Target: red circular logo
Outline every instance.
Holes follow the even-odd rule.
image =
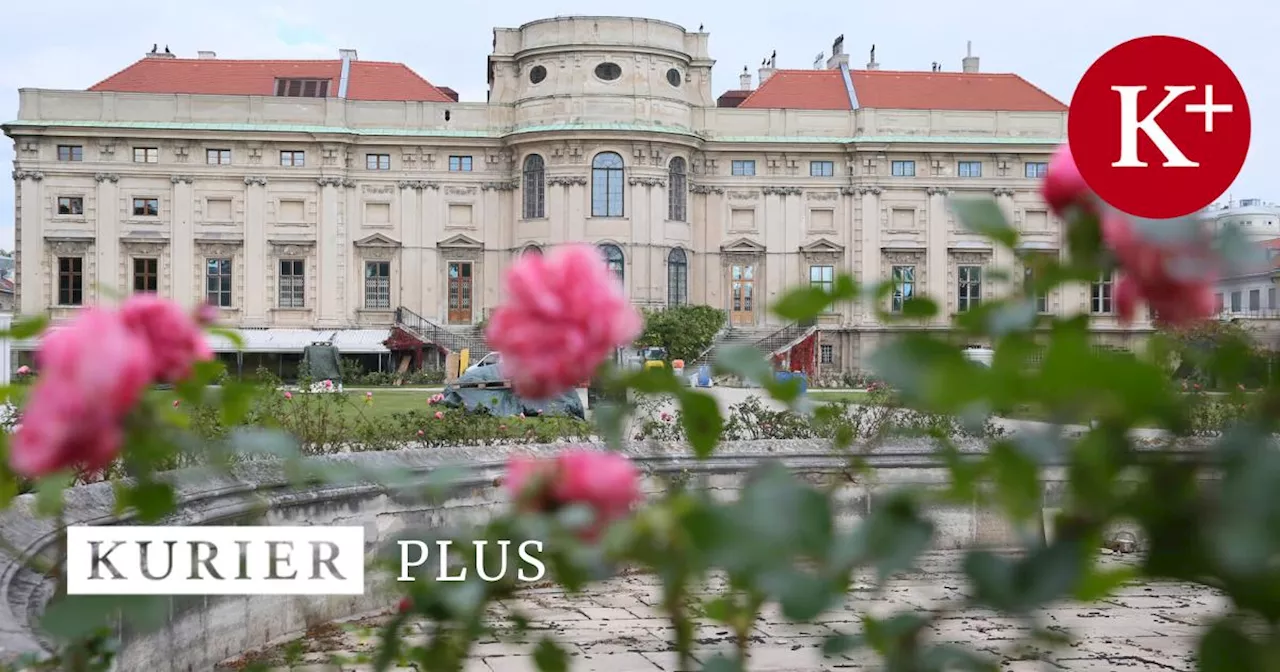
[[[1164,35],[1134,39],[1112,48],[1091,65],[1074,92],[1068,114],[1068,136],[1071,153],[1085,181],[1103,201],[1130,215],[1154,219],[1168,219],[1192,214],[1218,199],[1237,178],[1247,155],[1251,133],[1250,113],[1244,91],[1231,69],[1209,49],[1188,40]]]

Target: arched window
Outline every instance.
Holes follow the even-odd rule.
[[[530,244],[521,250],[520,255],[542,255],[542,250],[538,245],[534,244]]]
[[[531,154],[524,160],[523,175],[523,219],[535,219],[545,217],[545,164],[543,158],[536,154]]]
[[[669,202],[669,221],[687,221],[687,195],[686,162],[682,157],[674,157],[669,164],[668,194]]]
[[[680,248],[671,249],[668,258],[668,306],[672,307],[686,305],[688,301],[688,266],[686,253]]]
[[[604,152],[595,156],[592,163],[593,172],[592,179],[592,217],[622,217],[624,213],[623,204],[623,174],[624,164],[621,156],[613,152]]]
[[[614,272],[621,282],[624,278],[624,257],[620,248],[615,245],[609,244],[602,244],[599,247],[603,255],[610,270]]]

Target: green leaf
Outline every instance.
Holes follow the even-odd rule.
[[[235,429],[228,438],[229,447],[233,452],[243,455],[272,456],[283,458],[297,458],[300,454],[299,447],[295,438],[286,431],[241,427]]]
[[[991,238],[1009,248],[1017,247],[1018,232],[1007,220],[1003,212],[993,199],[969,199],[957,198],[950,200],[950,204],[958,219],[966,229]]]
[[[992,445],[987,459],[991,464],[997,497],[1004,509],[1015,522],[1022,523],[1040,514],[1043,497],[1043,491],[1040,483],[1038,464],[1022,451],[1013,443],[1002,441]]]
[[[825,639],[822,646],[822,652],[825,657],[834,657],[861,647],[866,645],[862,637],[845,633],[838,633]]]
[[[1076,587],[1074,593],[1075,599],[1084,602],[1094,602],[1108,597],[1117,589],[1129,582],[1138,579],[1140,575],[1136,568],[1130,567],[1123,567],[1106,570],[1095,567],[1084,575]]]
[[[1261,646],[1241,631],[1238,621],[1223,619],[1214,623],[1200,640],[1197,657],[1198,669],[1202,672],[1240,672],[1246,670],[1264,669]]]
[[[131,508],[135,509],[139,522],[146,523],[157,522],[173,512],[177,504],[176,496],[173,487],[167,483],[149,480],[141,480],[132,484],[118,482],[116,489],[116,507],[118,512],[124,512]]]
[[[1026,331],[1034,326],[1039,315],[1036,299],[1027,299],[1003,301],[996,305],[987,316],[987,330],[990,335],[997,338],[1016,332]]]
[[[940,644],[928,648],[920,654],[920,668],[921,672],[959,672],[963,671],[976,672],[997,672],[1000,668],[999,664],[988,657],[954,644]]]
[[[49,323],[49,317],[46,315],[40,315],[14,322],[11,326],[7,335],[10,339],[21,340],[33,338],[44,332]]]
[[[744,672],[736,660],[729,658],[722,654],[716,654],[704,664],[702,668],[703,672]]]
[[[786,568],[765,574],[761,579],[761,586],[780,603],[784,617],[793,622],[809,622],[830,607],[840,593],[834,590],[831,583],[806,571],[790,568]]]
[[[681,422],[687,439],[696,456],[700,459],[705,459],[711,455],[719,441],[723,426],[723,419],[716,400],[709,395],[685,389],[681,389],[678,398],[681,408]]]
[[[903,302],[902,310],[900,316],[906,319],[921,319],[926,320],[935,317],[939,312],[939,308],[933,300],[927,297],[919,296],[914,296]]]
[[[61,513],[64,504],[63,497],[64,490],[74,482],[74,474],[62,472],[39,478],[35,484],[36,498],[36,510],[39,515],[52,517]]]
[[[772,309],[776,315],[790,321],[802,321],[814,319],[826,311],[831,304],[831,296],[819,287],[810,286],[791,289],[780,299],[775,303]]]
[[[605,402],[595,407],[592,414],[595,425],[608,446],[616,450],[620,449],[626,437],[624,436],[626,423],[630,409],[627,404]]]
[[[111,627],[117,615],[129,623],[131,629],[141,633],[156,629],[164,624],[169,612],[169,596],[72,595],[59,598],[50,603],[41,618],[41,628],[53,637],[66,641],[82,639],[102,629]]]
[[[739,376],[745,380],[753,383],[760,384],[773,380],[774,376],[772,367],[759,350],[751,346],[734,346],[718,349],[714,365],[716,372]]]
[[[533,658],[537,669],[541,672],[566,672],[569,668],[569,656],[554,640],[544,637],[534,649]]]

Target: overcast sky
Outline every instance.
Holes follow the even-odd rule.
[[[959,70],[966,42],[971,40],[985,72],[1016,72],[1067,103],[1083,71],[1108,48],[1133,37],[1162,33],[1192,39],[1214,51],[1235,70],[1249,98],[1254,124],[1251,154],[1230,195],[1280,201],[1280,62],[1275,46],[1280,19],[1280,3],[1267,0],[1073,0],[1066,2],[1023,0],[917,0],[913,2],[790,2],[782,0],[650,0],[644,3],[603,3],[580,0],[482,0],[472,3],[415,2],[387,0],[189,0],[171,3],[137,0],[10,0],[4,3],[4,39],[0,41],[0,120],[17,118],[17,88],[84,89],[132,63],[154,44],[167,45],[181,57],[195,57],[197,50],[211,50],[226,58],[336,58],[338,48],[356,48],[361,59],[404,62],[434,84],[455,88],[463,101],[485,101],[486,65],[495,26],[514,27],[535,19],[574,14],[604,15],[641,11],[646,16],[710,31],[716,93],[737,86],[737,77],[746,63],[754,70],[765,55],[776,49],[780,68],[810,68],[818,52],[829,53],[833,38],[843,32],[853,67],[863,67],[872,43],[883,69],[928,70],[932,61],[941,61],[947,70]],[[12,247],[13,181],[0,178],[0,247]],[[13,143],[0,141],[0,162],[6,174],[13,162]]]

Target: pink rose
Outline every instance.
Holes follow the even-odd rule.
[[[326,389],[333,389],[333,385],[334,386],[332,381],[328,379],[327,379],[323,381],[323,384]]]
[[[434,405],[443,402],[444,398],[443,394],[437,393],[429,398],[429,404]]]
[[[442,412],[439,411],[435,412],[434,417],[438,420],[442,420],[444,416]]]
[[[367,394],[365,395],[367,399],[372,399],[373,395],[374,394],[370,391],[365,393]]]
[[[424,436],[424,431],[420,429],[420,430],[417,431],[417,436],[421,437]]]
[[[665,422],[671,421],[672,417],[669,413],[663,411],[660,415],[660,419]]]
[[[1075,206],[1090,208],[1091,192],[1072,157],[1068,144],[1062,144],[1052,158],[1047,168],[1047,173],[1041,188],[1042,197],[1059,216],[1063,216],[1070,207]]]
[[[503,286],[508,300],[496,309],[486,330],[486,338],[491,348],[502,352],[504,374],[510,377],[514,391],[524,398],[543,399],[557,395],[592,377],[599,365],[619,347],[632,342],[640,333],[643,319],[625,296],[621,284],[607,266],[599,250],[590,245],[572,244],[558,247],[543,255],[525,255],[517,259],[506,273]]]
[[[194,362],[211,360],[213,355],[199,326],[194,319],[177,304],[154,294],[145,293],[132,295],[120,308],[120,314],[125,323],[148,342],[151,350],[152,377],[159,382],[176,382],[190,376]]]
[[[506,431],[508,427],[504,424],[500,424],[498,428],[500,432],[501,431]]]
[[[172,406],[175,408],[179,407],[180,403],[180,400],[176,399],[172,402]]]
[[[36,356],[36,363],[44,374],[37,380],[23,409],[22,427],[14,435],[9,457],[11,466],[20,476],[37,477],[74,466],[95,471],[109,464],[120,451],[124,417],[133,410],[150,382],[154,366],[148,342],[127,326],[120,313],[99,308],[87,308],[65,327],[49,333],[44,339]]]
[[[27,365],[22,365],[16,370],[16,374],[20,376],[25,376],[30,374],[31,370]]]
[[[1208,318],[1215,312],[1214,288],[1216,277],[1210,242],[1202,230],[1195,240],[1166,243],[1146,239],[1127,216],[1109,211],[1102,216],[1101,229],[1103,240],[1116,256],[1121,272],[1115,286],[1115,302],[1117,315],[1122,325],[1132,322],[1140,302],[1144,301],[1155,310],[1158,323],[1182,326]]]
[[[583,535],[589,539],[595,538],[606,524],[626,515],[642,497],[639,487],[639,472],[631,461],[621,454],[587,449],[576,449],[563,452],[550,460],[521,456],[511,457],[503,484],[522,510],[546,511],[570,504],[584,504],[592,508],[596,516],[596,525]]]
[[[208,303],[203,303],[196,309],[194,317],[196,323],[203,327],[213,326],[219,318],[219,308]]]
[[[291,400],[293,397],[291,391],[286,391],[282,394],[286,400]]]

